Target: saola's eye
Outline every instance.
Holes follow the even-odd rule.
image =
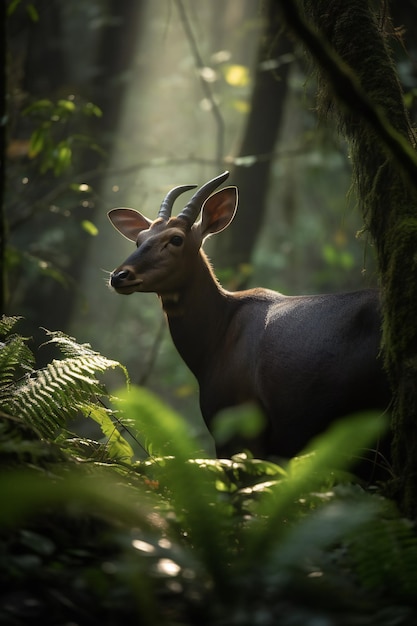
[[[175,246],[178,247],[182,245],[183,241],[183,237],[182,237],[179,235],[175,235],[170,239],[170,243]]]

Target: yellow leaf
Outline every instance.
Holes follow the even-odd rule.
[[[194,393],[195,392],[195,388],[191,385],[184,384],[178,387],[177,387],[175,391],[175,395],[179,398],[184,398],[188,397]]]
[[[233,86],[240,87],[247,86],[250,80],[249,71],[247,67],[242,65],[229,65],[225,67],[225,79],[227,83]]]
[[[240,113],[244,114],[248,113],[250,109],[250,105],[248,101],[240,99],[234,99],[232,103],[233,108]]]
[[[98,229],[95,224],[88,220],[83,220],[81,224],[83,229],[89,234],[92,236],[96,236],[98,233]]]

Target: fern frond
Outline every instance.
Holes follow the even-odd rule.
[[[371,525],[363,529],[362,534],[356,535],[351,547],[351,551],[355,564],[355,569],[363,585],[370,589],[384,590],[390,595],[402,600],[414,600],[417,594],[417,538],[414,525],[408,519],[398,518],[377,520]]]
[[[12,336],[0,344],[0,393],[2,388],[6,387],[12,383],[21,374],[23,370],[31,370],[34,363],[33,355],[25,343],[26,340],[20,336]]]
[[[102,373],[109,369],[120,368],[128,381],[127,369],[116,361],[108,358],[93,350],[89,344],[78,344],[75,339],[60,332],[45,331],[51,337],[47,343],[56,345],[66,358],[53,360],[40,370],[33,370],[34,360],[33,354],[26,344],[26,339],[18,335],[8,336],[0,346],[0,406],[8,413],[24,420],[43,438],[53,438],[59,428],[64,427],[67,421],[79,415],[81,407],[90,406],[92,411],[98,402],[92,398],[108,395],[104,385],[97,379],[97,374]],[[1,318],[0,331],[6,333],[11,330],[19,318]]]
[[[118,424],[113,421],[111,413],[106,407],[96,405],[92,407],[91,403],[87,405],[80,405],[80,409],[86,417],[90,417],[100,426],[101,430],[107,439],[106,448],[107,455],[111,458],[120,461],[128,461],[135,455],[130,445],[118,430]]]
[[[0,319],[0,338],[2,338],[10,333],[13,328],[16,324],[21,318],[22,317],[16,316],[9,316],[3,315]]]
[[[13,328],[19,319],[16,317],[9,317],[3,316],[0,320],[0,336],[2,340],[0,343],[0,407],[5,405],[10,398],[13,392],[12,388],[15,381],[26,372],[31,372],[33,368],[35,359],[32,352],[26,344],[27,339],[19,335],[14,335],[6,336]]]
[[[111,412],[102,405],[100,399],[109,395],[104,385],[98,380],[97,375],[111,369],[120,368],[129,382],[127,370],[117,361],[107,358],[91,348],[90,344],[78,344],[75,339],[60,332],[45,331],[49,337],[48,344],[55,344],[64,358],[53,360],[42,369],[34,370],[35,357],[26,344],[26,339],[19,335],[7,336],[19,319],[2,317],[0,321],[0,335],[4,340],[0,344],[0,409],[18,423],[36,433],[36,438],[55,441],[66,426],[68,421],[82,414],[98,423],[105,437],[105,443],[99,445],[107,459],[129,460],[133,455],[132,448],[120,433]]]
[[[77,359],[81,358],[83,361],[83,370],[87,372],[88,366],[88,360],[91,364],[91,372],[93,375],[95,371],[104,371],[108,369],[117,367],[122,370],[127,381],[129,381],[129,376],[126,368],[117,361],[112,360],[105,357],[98,352],[92,349],[91,345],[87,343],[80,344],[73,338],[60,331],[50,331],[43,329],[52,338],[44,345],[51,344],[55,345],[60,349],[61,354],[69,358]]]
[[[68,419],[72,419],[78,415],[80,405],[91,404],[91,397],[107,395],[104,385],[96,378],[95,374],[120,365],[100,355],[84,356],[54,360],[44,368],[33,373],[17,384],[13,394],[6,406],[9,412],[25,419],[37,430],[42,437],[52,437],[57,430],[65,425]]]

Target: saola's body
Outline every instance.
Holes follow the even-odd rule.
[[[199,381],[201,411],[208,427],[214,415],[224,408],[255,401],[263,410],[269,421],[268,435],[264,439],[264,454],[289,457],[300,451],[310,439],[337,418],[362,409],[385,407],[389,399],[387,383],[378,358],[381,324],[379,294],[373,290],[327,295],[289,297],[267,289],[254,289],[235,293],[227,292],[219,285],[201,248],[203,238],[225,229],[233,218],[237,203],[237,191],[233,186],[209,195],[227,177],[227,172],[202,187],[178,217],[170,218],[173,200],[190,186],[175,188],[163,202],[158,219],[151,222],[132,209],[115,209],[109,213],[110,220],[120,232],[137,243],[137,250],[111,275],[110,284],[120,293],[154,291],[160,296],[174,342],[181,356]],[[194,223],[202,207],[202,221]]]

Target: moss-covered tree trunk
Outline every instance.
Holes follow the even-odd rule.
[[[370,0],[303,0],[298,6],[294,1],[280,0],[282,11],[289,24],[310,50],[320,70],[320,100],[321,110],[334,112],[349,143],[358,195],[365,222],[374,240],[378,258],[381,287],[384,301],[383,348],[386,366],[394,391],[392,411],[394,488],[405,511],[414,517],[417,513],[417,172],[413,134],[403,102],[403,96],[382,23],[372,10]]]
[[[0,9],[0,34],[1,38],[0,45],[0,315],[4,313],[4,309],[6,297],[6,292],[5,255],[6,251],[5,240],[4,192],[5,180],[6,127],[5,121],[6,117],[6,43],[5,45],[6,37],[6,6],[4,2]]]

